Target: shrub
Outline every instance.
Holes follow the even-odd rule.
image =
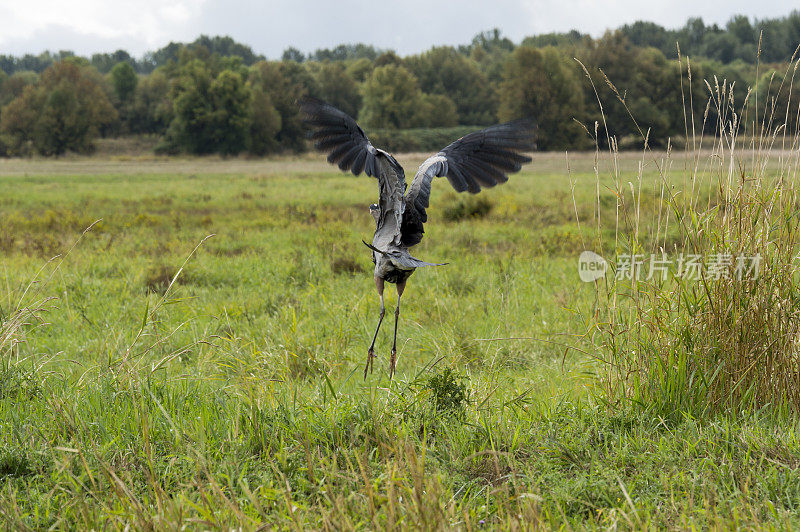
[[[493,205],[491,201],[483,195],[471,196],[460,195],[445,206],[443,213],[443,218],[448,221],[458,221],[471,218],[484,218],[491,210]]]

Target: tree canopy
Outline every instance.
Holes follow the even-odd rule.
[[[84,67],[69,61],[60,61],[44,71],[40,80],[25,87],[20,95],[3,108],[0,120],[0,133],[7,150],[12,154],[26,154],[34,149],[43,155],[60,155],[67,151],[84,152],[91,149],[91,142],[102,127],[111,124],[118,117],[104,90],[100,76],[91,67]]]
[[[247,152],[260,155],[280,151],[300,151],[309,148],[297,103],[307,96],[319,97],[344,110],[398,149],[438,148],[433,143],[470,129],[520,117],[532,117],[539,125],[539,149],[583,149],[592,142],[594,123],[606,123],[608,134],[597,140],[602,143],[613,136],[621,146],[640,144],[644,135],[652,145],[664,144],[667,138],[685,134],[684,101],[705,102],[709,95],[704,79],[733,81],[735,100],[741,104],[759,74],[758,96],[797,122],[796,79],[768,98],[764,92],[771,85],[763,73],[788,72],[800,41],[800,10],[783,17],[763,20],[734,15],[723,27],[694,17],[672,30],[651,22],[635,21],[597,38],[575,31],[528,36],[517,44],[495,29],[480,33],[462,47],[441,46],[407,57],[360,42],[311,51],[288,47],[279,60],[269,60],[229,37],[202,35],[190,43],[172,42],[137,59],[123,49],[80,58],[68,50],[18,56],[0,55],[0,155],[49,154],[89,151],[97,135],[146,134],[162,137],[160,149],[173,152],[233,154]],[[699,104],[693,111],[696,124],[714,123],[714,109],[705,117]],[[767,112],[764,105],[750,112],[750,125]],[[398,132],[415,127],[413,135]],[[436,130],[428,135],[419,128]],[[692,82],[687,80],[691,62]]]

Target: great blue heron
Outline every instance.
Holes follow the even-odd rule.
[[[409,187],[406,186],[403,168],[392,155],[373,146],[353,118],[333,106],[316,99],[306,99],[301,105],[306,124],[311,130],[310,136],[318,150],[328,153],[327,160],[344,171],[350,170],[354,176],[363,172],[378,179],[379,187],[379,203],[370,205],[370,212],[377,223],[372,244],[363,243],[372,250],[372,259],[375,264],[374,277],[381,304],[379,320],[369,348],[364,378],[372,371],[375,342],[385,314],[384,293],[384,282],[396,284],[398,297],[389,371],[392,379],[395,370],[397,329],[400,307],[400,300],[408,279],[417,268],[441,264],[428,263],[411,256],[408,249],[422,241],[433,177],[446,176],[456,192],[468,191],[474,193],[507,181],[506,174],[519,171],[522,164],[532,160],[521,153],[533,149],[534,126],[530,120],[519,120],[493,126],[467,135],[457,140],[423,162]]]

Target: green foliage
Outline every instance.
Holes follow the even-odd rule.
[[[362,120],[365,126],[403,129],[416,126],[419,122],[420,106],[422,95],[416,77],[407,69],[403,66],[391,63],[376,67],[364,83],[363,88],[363,98]]]
[[[349,73],[345,65],[340,62],[324,62],[316,66],[314,75],[318,89],[318,94],[320,98],[345,112],[351,116],[357,118],[362,100],[358,85],[353,77]]]
[[[463,415],[466,408],[470,402],[469,397],[468,379],[464,376],[460,375],[449,366],[443,370],[429,377],[426,383],[426,388],[431,392],[431,400],[435,410],[439,413]]]
[[[361,58],[350,62],[347,66],[347,74],[358,83],[364,82],[370,75],[374,67],[374,63],[370,60],[366,58]]]
[[[0,68],[9,75],[21,71],[31,71],[37,73],[41,73],[55,63],[74,56],[74,53],[67,51],[60,51],[56,53],[46,51],[37,55],[29,54],[19,57],[0,55]]]
[[[102,80],[93,69],[79,66],[69,61],[57,63],[46,70],[37,84],[26,86],[21,95],[3,108],[0,120],[0,133],[11,154],[26,154],[32,149],[44,155],[60,155],[67,151],[84,152],[91,150],[92,141],[102,127],[115,121],[118,115],[106,96]]]
[[[664,55],[668,57],[676,57],[676,50],[677,39],[672,35],[663,27],[655,23],[646,21],[637,21],[632,24],[627,24],[620,28],[620,33],[632,43],[637,46],[644,47],[653,47],[661,50]],[[682,48],[684,54],[688,52]]]
[[[243,63],[249,66],[260,60],[263,60],[263,56],[255,54],[250,46],[234,41],[230,36],[212,36],[202,35],[187,47],[205,48],[212,54],[224,57],[235,57],[240,58]]]
[[[318,49],[307,58],[312,61],[341,61],[365,59],[373,62],[380,54],[380,51],[370,45],[360,43],[355,44],[343,44],[331,49]]]
[[[515,47],[514,43],[509,39],[503,35],[499,28],[494,28],[491,30],[485,31],[478,34],[472,39],[471,49],[480,48],[489,52],[496,50],[512,51]]]
[[[796,219],[798,169],[786,159],[783,149],[797,141],[800,98],[782,90],[792,85],[793,68],[780,73],[770,72],[758,84],[761,100],[767,103],[754,138],[740,139],[739,112],[743,105],[725,80],[715,81],[708,107],[715,107],[709,133],[703,131],[703,141],[714,147],[707,153],[692,151],[698,162],[677,171],[668,161],[660,163],[653,199],[642,201],[643,170],[633,179],[617,177],[612,189],[618,200],[613,207],[619,214],[611,232],[619,235],[611,249],[597,239],[590,248],[614,257],[609,263],[619,265],[633,254],[649,251],[656,257],[667,249],[681,250],[683,257],[698,257],[702,268],[689,276],[679,265],[664,276],[613,275],[597,285],[598,303],[591,327],[607,370],[602,380],[604,400],[613,405],[630,404],[647,415],[676,419],[687,413],[699,417],[721,414],[738,418],[767,411],[777,419],[796,419],[800,410],[797,357],[800,350],[800,317],[797,304],[799,291],[796,263],[800,240]],[[664,223],[644,222],[639,209],[645,204]],[[610,174],[621,177],[615,162],[616,149],[612,146],[608,153]],[[642,243],[639,234],[663,234],[652,242]],[[653,154],[646,147],[641,157],[650,159]]]
[[[680,29],[670,30],[651,22],[638,21],[620,28],[621,32],[636,46],[649,46],[657,48],[668,58],[676,58],[678,44],[683,55],[700,56],[730,62],[738,59],[753,63],[756,59],[756,47],[760,35],[763,31],[761,61],[772,62],[786,61],[794,51],[800,39],[800,11],[795,10],[787,16],[775,19],[755,20],[752,24],[746,16],[739,15],[732,17],[724,29],[714,25],[708,26],[699,18],[692,18]]]
[[[503,82],[499,88],[500,98],[499,118],[504,121],[519,118],[533,118],[538,124],[537,146],[543,150],[562,149],[582,145],[585,141],[585,134],[574,119],[580,120],[584,118],[585,108],[578,65],[564,57],[554,48],[539,49],[528,47],[519,47],[512,54],[506,65]]]
[[[2,113],[3,107],[22,95],[23,91],[26,86],[35,84],[38,80],[39,76],[35,72],[29,71],[19,71],[10,76],[4,73],[0,74],[0,156],[4,156],[13,155],[13,150],[10,154],[9,144],[16,142],[13,136],[2,133]]]
[[[456,126],[459,120],[456,105],[450,97],[442,94],[428,94],[422,93],[420,96],[416,115],[415,126],[425,128],[447,128]]]
[[[580,33],[576,30],[572,30],[567,33],[555,33],[541,34],[524,38],[521,43],[522,46],[543,47],[551,46],[565,48],[569,48],[579,44],[584,44],[591,39],[589,35]],[[645,24],[651,24],[649,23],[638,22],[634,25]]]
[[[253,90],[266,92],[280,117],[280,128],[275,138],[282,147],[295,151],[302,151],[305,147],[305,128],[302,123],[297,102],[308,96],[316,96],[319,91],[317,84],[310,72],[303,65],[293,61],[284,61],[280,62],[259,62],[250,69],[250,78]]]
[[[124,132],[131,132],[131,122],[134,121],[134,114],[138,109],[134,100],[139,79],[133,67],[127,62],[121,62],[114,66],[110,73],[110,78],[114,93],[113,101],[119,115],[120,129]]]
[[[301,63],[305,60],[305,55],[301,51],[294,47],[290,47],[283,51],[282,58],[283,61],[293,61]]]
[[[128,52],[120,49],[110,54],[106,53],[101,53],[93,54],[90,61],[92,66],[96,68],[100,73],[110,73],[115,66],[121,63],[127,63],[133,67],[138,66],[136,61]]]
[[[248,151],[256,155],[263,155],[277,151],[279,147],[277,136],[281,128],[281,116],[274,106],[268,93],[254,89],[252,93],[250,114],[251,126],[250,126]]]
[[[138,77],[132,66],[126,62],[121,62],[114,66],[111,71],[111,78],[115,94],[119,101],[123,104],[130,102],[133,97],[135,91],[138,83]]]
[[[39,79],[39,75],[31,71],[20,71],[6,78],[0,86],[0,107],[6,105],[18,97],[21,96],[25,87],[36,83]]]
[[[247,148],[251,124],[251,110],[250,93],[240,74],[226,69],[215,77],[204,63],[198,60],[194,60],[182,67],[179,82],[175,87],[172,97],[175,117],[170,127],[170,135],[174,143],[180,148],[194,154],[220,153],[227,155],[240,153]]]
[[[458,121],[461,124],[473,125],[477,124],[486,125],[494,123],[496,119],[497,98],[486,76],[474,61],[450,47],[436,47],[421,55],[406,58],[404,64],[417,77],[421,89],[424,93],[443,96],[455,102]]]
[[[748,17],[743,15],[734,15],[729,21],[726,26],[727,32],[733,36],[737,41],[743,45],[752,44],[756,44],[758,36]]]
[[[398,54],[391,50],[389,50],[380,54],[374,61],[374,66],[379,67],[389,65],[396,65],[400,66],[404,63]]]
[[[510,40],[502,35],[498,28],[489,31],[480,33],[474,37],[471,45],[459,47],[459,51],[463,53],[468,54],[473,61],[478,64],[480,69],[492,83],[499,83],[502,78],[504,65],[515,46]]]
[[[137,83],[129,116],[127,118],[127,125],[130,132],[137,133],[165,134],[174,114],[172,102],[170,98],[170,81],[162,68],[143,78]]]
[[[757,98],[759,102],[763,102],[755,114],[758,122],[762,124],[760,132],[775,126],[771,124],[785,124],[786,130],[790,132],[800,132],[800,93],[797,89],[797,85],[800,81],[800,75],[793,69],[770,69],[762,74],[754,93],[750,97]]]
[[[165,109],[148,121],[157,127],[169,118],[167,143],[158,148],[169,151],[184,151],[197,154],[219,153],[225,155],[237,154],[246,151],[260,155],[275,151],[279,145],[278,137],[282,128],[282,116],[275,106],[271,96],[275,91],[266,91],[265,82],[285,81],[280,72],[243,70],[240,63],[220,61],[205,61],[190,54],[185,55],[180,66],[167,74],[173,77],[172,87],[167,96],[165,92],[170,83],[162,76],[159,83],[148,88],[150,94],[141,93],[146,97],[163,100],[166,96],[171,113]],[[297,110],[288,107],[285,93],[281,102],[286,111],[297,115]],[[242,74],[250,74],[251,81],[246,81]],[[275,75],[266,81],[265,73]],[[149,127],[146,122],[142,127]]]
[[[212,107],[216,124],[216,138],[212,141],[217,151],[223,154],[235,154],[245,150],[248,143],[248,130],[251,124],[250,94],[240,74],[225,69],[211,85],[209,93],[213,102]]]
[[[661,52],[653,48],[635,48],[622,32],[609,32],[587,49],[582,50],[578,55],[592,81],[591,89],[585,92],[587,114],[586,125],[593,136],[592,123],[605,124],[609,136],[619,139],[631,136],[641,139],[648,133],[650,146],[665,146],[669,136],[681,135],[685,130],[684,113],[684,101],[707,102],[708,94],[704,81],[707,75],[702,63],[692,62],[692,83],[685,79],[682,86],[680,81],[681,67],[684,75],[688,74],[688,67],[666,59]],[[694,106],[692,118],[692,109],[686,108],[686,115],[689,122],[693,118],[697,128],[713,125],[713,118],[704,117],[705,104]],[[607,144],[607,139],[602,138],[598,140],[603,147]],[[598,98],[603,108],[601,114]]]
[[[249,66],[264,59],[263,56],[256,55],[249,46],[236,42],[228,36],[211,36],[202,35],[194,41],[186,44],[171,42],[166,46],[156,51],[146,54],[142,62],[141,71],[149,71],[162,66],[167,66],[172,63],[177,63],[181,61],[181,55],[187,53],[195,57],[213,57],[218,60],[235,57],[245,65]]]

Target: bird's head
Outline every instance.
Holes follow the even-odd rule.
[[[370,213],[375,220],[377,226],[380,216],[380,209],[378,204],[370,204],[369,209]]]

